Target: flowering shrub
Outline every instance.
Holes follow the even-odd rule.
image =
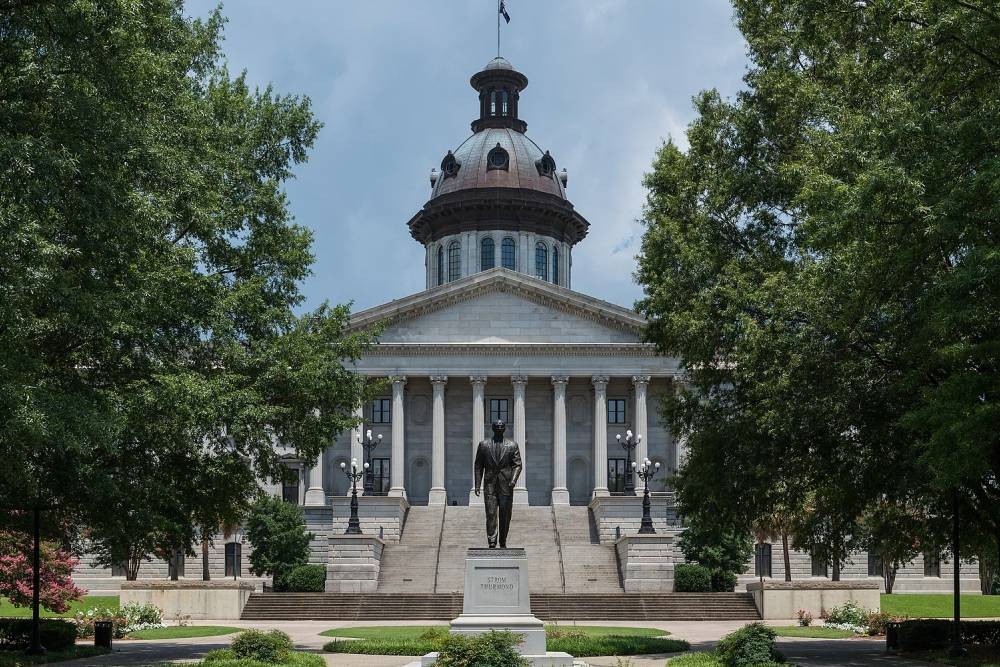
[[[13,606],[26,607],[32,605],[32,591],[33,570],[29,556],[32,552],[32,540],[29,534],[10,531],[0,531],[0,596],[7,597]],[[55,543],[43,541],[40,546],[41,566],[40,604],[48,610],[59,613],[67,611],[71,601],[80,600],[87,592],[75,586],[71,578],[72,571],[78,561]]]
[[[848,631],[860,635],[868,635],[868,630],[867,626],[848,623],[834,623],[827,621],[823,627]]]
[[[122,638],[131,633],[146,629],[166,627],[162,621],[162,611],[154,605],[148,604],[127,603],[118,608],[96,607],[89,609],[85,612],[78,612],[75,617],[78,638],[91,637],[94,633],[94,622],[99,621],[111,621],[113,625],[113,634],[115,638]]]
[[[848,600],[847,602],[830,610],[826,619],[826,625],[841,625],[846,624],[861,627],[866,627],[867,618],[869,611],[861,606],[853,600]]]
[[[810,626],[813,620],[813,615],[809,611],[802,609],[797,610],[798,626],[806,627]]]

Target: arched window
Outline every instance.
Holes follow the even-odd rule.
[[[495,244],[493,238],[487,237],[481,240],[481,270],[483,271],[494,268],[495,264]]]
[[[554,246],[552,250],[552,282],[555,284],[559,284],[559,253],[558,248]]]
[[[444,250],[443,246],[439,246],[437,253],[437,285],[443,285],[445,275],[444,270]]]
[[[501,253],[502,267],[508,269],[515,270],[515,241],[511,238],[505,238],[502,242]]]
[[[508,115],[508,94],[507,90],[503,90],[501,94],[501,115],[506,116]]]
[[[461,275],[461,247],[458,241],[454,241],[449,245],[448,252],[448,280],[451,281],[458,279]]]
[[[539,241],[536,245],[536,276],[543,280],[548,280],[548,254],[546,245]]]
[[[495,117],[497,110],[497,101],[496,90],[492,90],[490,93],[490,115]]]

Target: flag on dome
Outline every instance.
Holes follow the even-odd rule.
[[[499,12],[503,17],[508,25],[511,19],[506,9],[505,0],[500,0],[499,5]]]

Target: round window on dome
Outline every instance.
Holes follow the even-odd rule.
[[[505,151],[498,142],[497,144],[489,153],[487,157],[487,162],[488,170],[499,169],[507,170],[509,166],[509,156],[506,150]]]
[[[456,176],[459,171],[461,164],[454,156],[450,150],[442,161],[441,166],[441,172],[445,178]]]

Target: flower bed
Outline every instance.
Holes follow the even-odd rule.
[[[96,607],[77,613],[74,619],[77,629],[77,636],[81,638],[92,637],[94,633],[94,623],[98,621],[111,621],[113,625],[113,637],[120,639],[131,633],[150,629],[166,627],[162,620],[162,612],[156,605],[127,603],[115,608],[105,607]]]

